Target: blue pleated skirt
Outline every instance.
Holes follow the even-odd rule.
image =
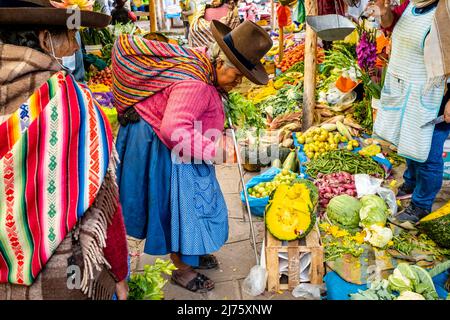
[[[123,213],[128,236],[140,239],[146,239],[144,252],[153,255],[164,255],[170,253],[177,253],[181,254],[183,262],[193,266],[198,266],[199,256],[212,253],[220,249],[228,238],[228,212],[223,195],[217,181],[214,167],[205,163],[197,164],[179,164],[172,160],[170,150],[163,144],[150,125],[142,119],[138,122],[120,128],[116,143],[120,161],[118,167],[117,176]]]

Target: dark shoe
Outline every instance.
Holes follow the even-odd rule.
[[[200,256],[200,259],[199,266],[194,269],[198,269],[205,270],[210,269],[215,269],[217,268],[219,264],[217,258],[213,255],[202,255],[204,256]]]
[[[171,278],[172,282],[190,291],[195,292],[199,291],[201,292],[205,292],[213,290],[215,286],[214,282],[204,275],[194,271],[192,268],[185,270],[176,270],[172,272],[172,276]]]
[[[407,208],[401,211],[395,216],[396,220],[400,222],[404,222],[409,221],[413,223],[416,223],[421,219],[430,213],[429,211],[418,207],[411,203]]]
[[[411,198],[414,191],[414,189],[413,188],[409,188],[404,184],[399,188],[396,198],[400,200],[410,199]]]

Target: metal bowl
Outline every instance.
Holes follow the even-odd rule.
[[[343,40],[355,30],[355,25],[348,19],[343,16],[335,14],[328,14],[330,15],[314,16],[307,16],[306,19],[307,24],[313,29],[322,40],[329,41]]]

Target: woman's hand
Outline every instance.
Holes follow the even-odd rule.
[[[393,24],[394,20],[394,15],[392,9],[390,0],[376,0],[369,2],[365,10],[369,16],[379,19],[383,28],[388,28]]]
[[[450,123],[450,99],[448,102],[447,100],[446,106],[444,110],[444,120],[446,123]]]
[[[231,137],[227,135],[221,135],[223,136],[219,139],[218,144],[216,150],[216,156],[214,160],[215,165],[216,164],[231,163],[236,163],[236,155],[234,147],[234,143],[232,137]]]
[[[382,16],[387,15],[385,14],[389,12],[387,11],[391,11],[391,1],[389,0],[378,0],[374,1],[376,6],[377,6],[380,11],[380,15]]]
[[[122,280],[122,281],[116,283],[116,295],[118,300],[127,300],[129,288],[126,280]]]

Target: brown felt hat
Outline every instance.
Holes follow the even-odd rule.
[[[263,85],[268,83],[268,75],[261,61],[264,56],[272,47],[273,43],[269,35],[263,28],[248,20],[245,21],[234,29],[232,29],[226,25],[214,19],[211,24],[211,31],[216,41],[224,53],[234,65],[237,68],[251,81],[257,84]]]
[[[55,26],[67,26],[68,21],[74,21],[74,11],[63,9],[53,7],[49,0],[0,0],[0,25]],[[79,11],[80,17],[80,26],[76,27],[86,27],[101,28],[105,27],[109,24],[111,17],[101,13],[84,10]]]

